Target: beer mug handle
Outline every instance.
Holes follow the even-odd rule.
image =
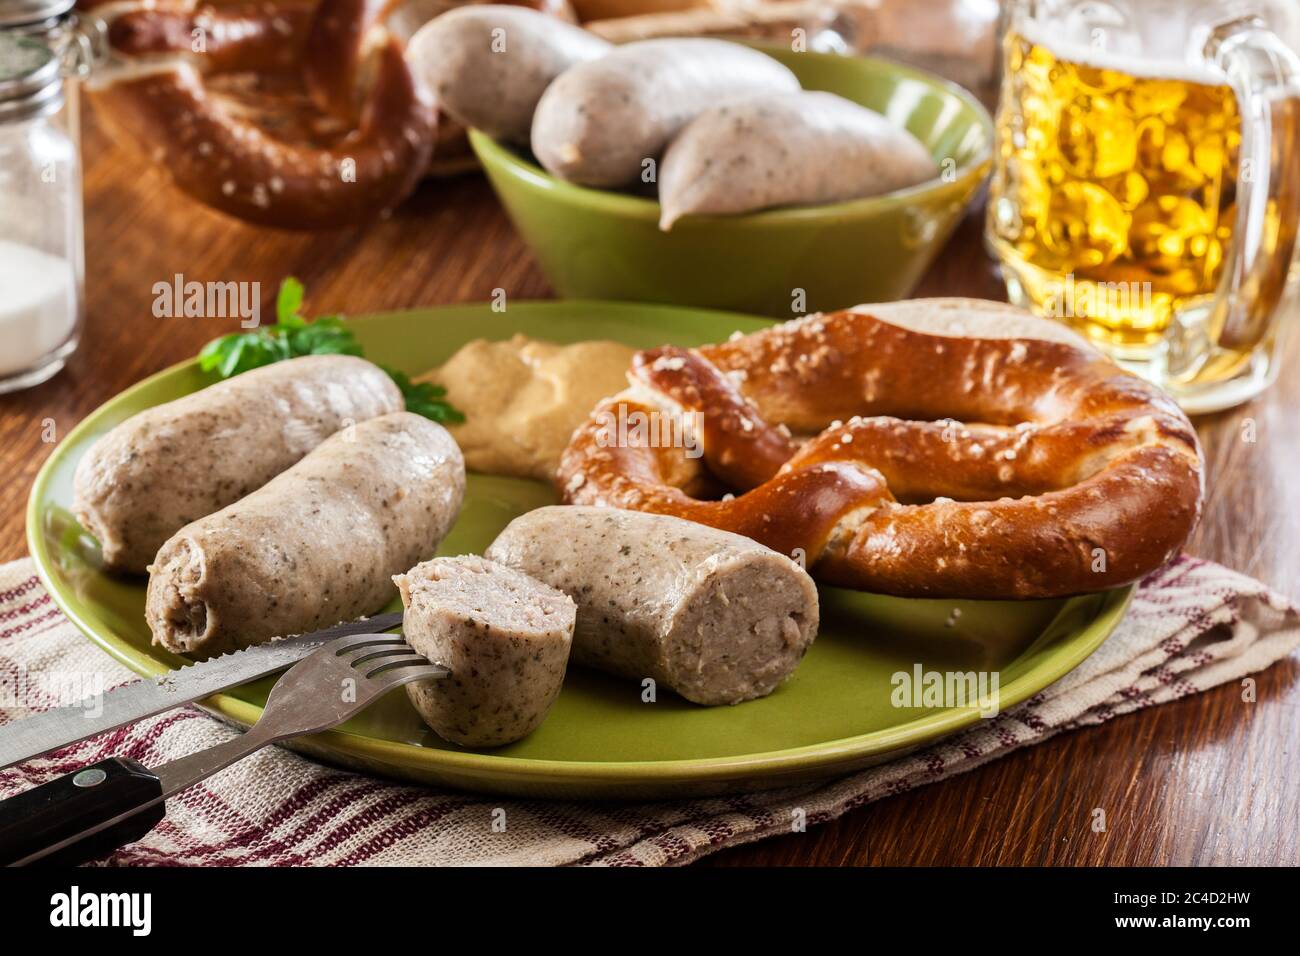
[[[1186,341],[1172,343],[1169,369],[1175,376],[1196,374],[1198,364],[1210,353],[1207,345],[1246,353],[1266,337],[1286,286],[1296,239],[1297,214],[1300,210],[1300,177],[1292,167],[1300,160],[1300,144],[1297,131],[1300,123],[1300,57],[1257,17],[1246,17],[1221,24],[1212,31],[1203,51],[1210,63],[1226,74],[1237,95],[1242,121],[1242,136],[1236,192],[1236,217],[1233,238],[1210,315]]]

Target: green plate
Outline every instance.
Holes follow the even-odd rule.
[[[961,729],[981,719],[976,707],[893,707],[891,676],[920,666],[927,671],[985,671],[999,675],[1001,708],[1020,702],[1074,668],[1102,642],[1123,616],[1132,588],[1063,600],[1015,602],[911,600],[823,588],[822,633],[793,677],[769,697],[732,707],[703,708],[661,692],[657,703],[642,703],[639,684],[574,667],[547,722],[524,741],[481,753],[445,744],[426,730],[400,690],[335,731],[298,741],[297,747],[324,760],[390,776],[469,789],[522,795],[647,798],[770,788],[841,774]],[[150,676],[181,665],[183,660],[152,646],[143,617],[144,581],[107,576],[98,567],[97,546],[68,514],[75,464],[96,438],[133,413],[202,388],[209,380],[191,361],[157,374],[109,401],[78,426],[53,453],[35,481],[28,512],[28,541],[42,579],[58,604],[90,638],[131,669]],[[380,315],[354,323],[368,356],[415,374],[441,362],[473,337],[506,338],[517,332],[563,342],[606,337],[644,348],[668,341],[689,346],[760,328],[765,321],[732,314],[611,302],[511,303],[503,314],[480,304]],[[555,500],[550,488],[537,482],[471,474],[464,508],[441,553],[480,552],[513,516]],[[241,725],[256,721],[272,681],[264,680],[206,700],[204,707]]]

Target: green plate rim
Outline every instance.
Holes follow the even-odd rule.
[[[433,771],[446,770],[491,777],[509,776],[514,781],[544,780],[577,783],[587,779],[608,783],[722,782],[757,774],[777,776],[830,769],[839,765],[920,745],[970,726],[981,719],[978,707],[951,708],[886,729],[801,747],[726,757],[644,761],[561,761],[431,749],[334,730],[313,736],[323,748],[370,762],[391,765],[422,765]],[[148,678],[171,669],[110,634],[100,634],[86,621],[81,602],[49,572],[54,563],[41,534],[41,508],[52,473],[80,434],[91,429],[102,414],[162,377],[193,369],[196,358],[167,367],[106,400],[74,427],[52,452],[39,471],[29,494],[26,518],[27,541],[38,577],[56,604],[87,638],[129,669]],[[1025,700],[1073,670],[1097,649],[1123,618],[1136,589],[1136,583],[1101,593],[1103,601],[1088,624],[1038,665],[1000,689],[1000,713]],[[264,709],[223,693],[200,702],[206,710],[246,726],[255,722]],[[525,300],[514,305],[557,309],[662,310],[677,311],[674,307],[593,300]],[[374,313],[374,318],[410,311],[435,313],[476,306],[476,302]],[[365,323],[365,316],[349,318],[349,322]],[[753,320],[741,313],[722,313]]]

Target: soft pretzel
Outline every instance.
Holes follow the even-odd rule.
[[[88,82],[100,116],[168,172],[179,188],[216,209],[255,223],[290,228],[330,228],[359,222],[394,206],[409,193],[428,166],[436,133],[435,107],[406,67],[400,42],[382,28],[387,0],[315,0],[199,5],[192,0],[134,0],[127,2],[81,0],[105,24],[110,58]]]
[[[874,306],[809,317],[696,350],[667,346],[637,353],[629,373],[630,389],[601,403],[574,434],[556,477],[566,501],[675,515],[748,536],[788,554],[804,557],[814,576],[829,584],[898,595],[973,598],[1039,598],[1095,591],[1134,581],[1174,557],[1199,518],[1204,466],[1195,432],[1177,404],[1155,387],[1120,369],[1064,328],[991,303],[944,299]],[[613,421],[653,422],[665,418],[686,423],[695,441],[672,445],[663,426],[610,428]]]

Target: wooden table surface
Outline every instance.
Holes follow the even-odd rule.
[[[1053,739],[951,780],[855,810],[834,823],[716,855],[710,864],[1294,864],[1300,861],[1300,659],[1294,656],[1257,676],[1257,701],[1246,704],[1236,684]],[[42,441],[48,419],[60,437],[102,402],[148,374],[193,355],[203,342],[234,328],[237,320],[152,317],[153,285],[179,274],[197,281],[261,280],[266,314],[281,276],[293,273],[305,282],[310,313],[368,311],[485,300],[500,286],[513,300],[548,297],[551,291],[482,179],[472,176],[427,183],[394,216],[365,228],[332,234],[298,235],[254,229],[217,216],[172,190],[130,154],[110,144],[88,110],[84,123],[88,323],[82,345],[64,372],[39,388],[0,398],[0,561],[25,555],[23,512],[33,478],[52,446]],[[1197,422],[1209,461],[1207,509],[1189,550],[1250,574],[1294,597],[1300,589],[1300,479],[1300,339],[1296,335],[1284,360],[1281,381],[1262,398],[1244,407]],[[976,217],[961,227],[915,294],[1002,297],[1003,292],[981,245]],[[1106,809],[1108,832],[1091,832],[1092,810]]]

